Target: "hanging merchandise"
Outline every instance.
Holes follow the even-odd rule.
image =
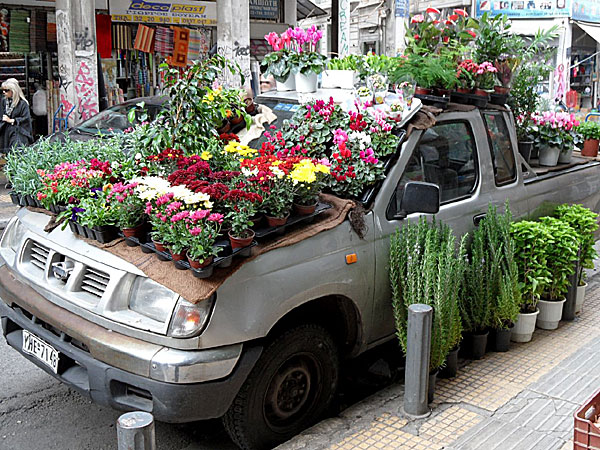
[[[154,34],[154,29],[144,25],[140,24],[137,30],[134,45],[134,49],[144,52],[149,53],[154,50],[153,44]]]
[[[189,43],[190,34],[188,29],[184,28],[178,27],[173,26],[174,40],[173,52],[173,56],[168,59],[168,64],[173,66],[182,67],[187,67],[187,58]]]
[[[203,58],[207,56],[210,49],[211,34],[210,30],[205,28],[195,30],[194,29],[190,30],[190,36],[188,50],[188,60],[192,61],[197,60]]]
[[[29,11],[21,10],[11,10],[11,19],[9,33],[9,52],[15,52],[28,53],[30,50],[30,16]]]
[[[48,12],[47,15],[46,33],[47,41],[47,47],[48,51],[55,52],[57,51],[57,44],[56,21],[56,16],[55,12]]]
[[[113,24],[112,30],[113,44],[113,48],[120,50],[127,50],[132,49],[132,44],[131,29],[128,25],[122,24]]]
[[[3,7],[0,11],[0,52],[7,52],[8,50],[9,21],[9,11]]]
[[[173,54],[174,38],[174,32],[172,29],[164,27],[157,27],[155,34],[155,47],[154,49],[156,53],[160,53],[167,56],[171,56]]]
[[[111,58],[112,45],[111,26],[111,16],[104,14],[96,14],[96,38],[98,50],[101,58]]]

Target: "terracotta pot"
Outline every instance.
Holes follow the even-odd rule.
[[[286,216],[282,217],[274,217],[267,215],[265,215],[267,222],[268,226],[271,227],[276,227],[285,225],[289,217],[289,212]]]
[[[217,128],[217,132],[220,134],[227,133],[230,131],[231,127],[229,121],[224,121],[222,126],[219,128]]]
[[[600,141],[596,139],[586,139],[584,142],[583,148],[581,152],[582,157],[583,156],[592,157],[596,157],[598,154],[599,147]]]
[[[299,215],[309,215],[314,213],[316,209],[317,205],[317,202],[313,203],[315,204],[309,205],[303,205],[295,203],[293,205],[295,212]]]
[[[170,248],[169,251],[172,257],[173,261],[181,261],[186,259],[187,255],[187,250],[184,250],[180,253],[174,253]]]
[[[152,240],[153,243],[157,251],[166,252],[168,251],[164,244],[156,241],[154,240]]]
[[[243,237],[233,236],[231,230],[228,234],[232,249],[239,248],[247,247],[251,244],[253,240],[255,235],[254,231],[247,229],[246,232],[246,236]]]
[[[190,259],[189,256],[187,258],[189,263],[192,268],[196,269],[200,269],[205,267],[209,265],[213,262],[214,257],[211,254],[211,256],[207,258],[202,261],[198,261]]]
[[[245,109],[247,113],[251,114],[256,111],[256,104],[250,99],[246,99],[246,105]]]
[[[467,88],[458,88],[455,90],[459,93],[464,94],[469,94],[471,93],[471,89]]]
[[[135,227],[129,228],[123,228],[122,231],[125,237],[140,237],[142,233],[144,227],[143,223]]]
[[[436,95],[444,97],[449,97],[451,93],[451,90],[442,88],[436,88],[435,91]]]
[[[494,90],[496,93],[504,95],[509,93],[510,92],[510,88],[501,86],[494,86]]]
[[[488,98],[489,97],[488,92],[482,89],[476,88],[473,90],[473,94],[479,96]]]
[[[432,95],[433,93],[433,89],[428,88],[424,88],[417,86],[415,89],[415,94],[424,95]]]
[[[241,114],[236,114],[238,115],[232,115],[232,116],[229,120],[231,124],[232,125],[236,125],[242,122],[244,118]]]

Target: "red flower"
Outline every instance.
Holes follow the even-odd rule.
[[[415,40],[419,40],[420,38],[421,37],[417,34],[415,34],[414,37]]]
[[[477,36],[476,33],[472,30],[466,30],[466,32],[474,38],[478,37]]]
[[[426,11],[427,14],[440,14],[440,11],[437,9],[432,7],[428,7]]]
[[[455,14],[451,15],[448,18],[450,21],[455,22],[459,19],[459,16]]]
[[[468,17],[468,13],[463,9],[455,9],[454,8],[453,13],[465,18]]]

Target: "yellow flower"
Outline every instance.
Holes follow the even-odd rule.
[[[200,156],[202,160],[207,161],[212,158],[212,154],[211,153],[207,151],[203,151]]]

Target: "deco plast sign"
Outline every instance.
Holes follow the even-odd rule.
[[[197,1],[189,0],[167,1],[127,0],[110,0],[110,13],[114,22],[152,23],[159,24],[204,25],[216,25],[216,3],[208,1]]]

